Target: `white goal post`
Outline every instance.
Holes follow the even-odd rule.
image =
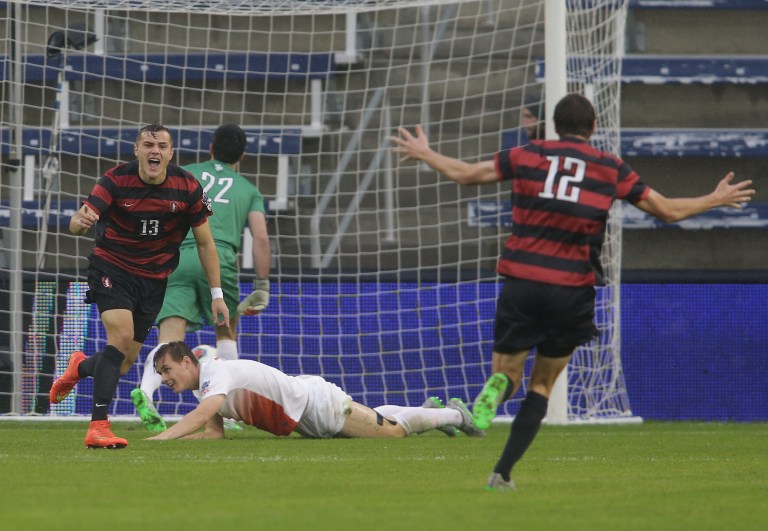
[[[489,375],[495,301],[501,284],[493,269],[508,233],[508,188],[501,184],[464,190],[419,164],[399,163],[388,140],[398,126],[423,125],[435,149],[466,160],[488,159],[497,151],[526,141],[518,122],[522,108],[534,101],[551,114],[553,103],[567,91],[580,91],[592,99],[598,113],[598,147],[619,152],[620,64],[626,0],[388,0],[373,2],[361,0],[34,0],[6,2],[0,9],[2,165],[0,199],[0,413],[78,418],[90,414],[91,379],[80,381],[74,395],[49,408],[47,391],[74,349],[94,354],[106,344],[96,309],[82,303],[92,235],[70,236],[67,222],[104,170],[133,157],[132,142],[140,126],[164,122],[174,134],[177,164],[205,161],[212,131],[221,123],[234,122],[246,129],[249,148],[239,171],[259,187],[269,202],[269,229],[273,251],[271,305],[261,317],[242,317],[238,339],[241,357],[260,360],[290,373],[319,374],[336,383],[362,403],[420,405],[428,395],[472,401]],[[597,320],[601,339],[577,352],[547,418],[550,422],[633,421],[621,369],[619,307],[621,232],[619,217],[608,228],[604,258],[608,284],[598,290]],[[139,383],[143,359],[157,340],[152,332],[135,367],[121,380],[111,411],[113,417],[134,415],[129,393]],[[160,413],[179,416],[195,406],[195,398],[162,389],[157,397]],[[501,418],[513,417],[525,390],[502,407]],[[251,264],[243,252],[242,291],[250,290]],[[211,330],[188,335],[189,343],[215,343]]]

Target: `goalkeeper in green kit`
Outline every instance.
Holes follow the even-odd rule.
[[[219,127],[214,133],[210,147],[211,160],[182,167],[197,178],[211,202],[213,213],[209,220],[220,261],[223,295],[230,312],[229,326],[215,326],[217,356],[226,359],[238,359],[236,329],[240,315],[255,315],[264,310],[269,302],[269,273],[271,258],[263,196],[258,189],[237,171],[238,164],[245,157],[246,135],[238,125],[228,124]],[[161,345],[173,341],[184,341],[186,333],[198,330],[205,325],[215,325],[211,312],[211,293],[199,259],[195,242],[190,232],[181,245],[179,266],[169,278],[162,308],[157,317],[159,331],[158,346],[150,352],[145,362],[141,386],[131,392],[131,398],[145,426],[152,431],[163,431],[167,426],[154,407],[153,396],[161,383],[160,377],[154,370],[154,353]],[[240,303],[237,256],[241,246],[241,235],[246,223],[253,238],[253,258],[255,277],[253,291]]]

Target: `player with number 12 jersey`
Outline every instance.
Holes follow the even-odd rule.
[[[566,136],[558,140],[535,140],[527,145],[499,152],[495,157],[496,172],[500,180],[512,180],[512,230],[503,250],[497,266],[497,272],[505,276],[564,286],[590,286],[604,284],[600,254],[603,243],[608,213],[615,199],[622,199],[635,203],[646,198],[651,191],[625,161],[590,146],[587,140],[572,136]]]

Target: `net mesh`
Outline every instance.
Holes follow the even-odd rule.
[[[261,360],[290,373],[322,374],[365,404],[421,404],[427,396],[474,398],[488,375],[495,303],[499,288],[494,265],[507,234],[498,207],[510,194],[503,184],[462,189],[419,164],[400,163],[391,155],[389,137],[398,126],[423,125],[435,150],[467,160],[489,159],[497,150],[526,141],[518,122],[523,105],[541,101],[543,91],[535,66],[544,56],[544,1],[494,0],[446,3],[425,1],[165,1],[61,1],[8,3],[3,11],[3,152],[21,164],[18,172],[6,163],[0,190],[5,226],[0,264],[3,330],[0,357],[0,409],[24,413],[89,414],[92,381],[79,382],[76,397],[49,409],[46,392],[75,347],[92,354],[105,346],[104,332],[94,308],[81,304],[92,235],[74,238],[67,229],[69,219],[104,170],[132,158],[135,133],[146,123],[164,122],[175,136],[177,164],[205,161],[212,131],[221,123],[238,122],[248,133],[248,155],[239,168],[270,199],[269,228],[273,248],[272,301],[264,315],[241,319],[239,338],[241,357]],[[616,1],[571,1],[568,23],[569,89],[589,94],[598,109],[600,147],[614,151],[618,143],[619,106],[618,51],[624,4]],[[600,289],[597,309],[601,340],[577,352],[570,370],[570,417],[576,419],[629,415],[619,356],[618,295],[621,229],[611,224],[606,244],[607,287]],[[129,393],[140,381],[141,362],[157,339],[153,330],[137,364],[121,381],[111,414],[133,414]],[[192,395],[177,396],[162,388],[157,399],[161,414],[183,414],[196,404]],[[190,345],[216,343],[211,331],[188,336]],[[524,390],[501,413],[514,415]],[[251,267],[244,252],[244,280]]]

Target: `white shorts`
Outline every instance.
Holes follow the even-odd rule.
[[[309,397],[306,409],[294,431],[307,438],[332,438],[340,433],[347,417],[351,411],[352,398],[336,385],[318,376],[301,375],[297,377],[305,383],[309,392]]]

